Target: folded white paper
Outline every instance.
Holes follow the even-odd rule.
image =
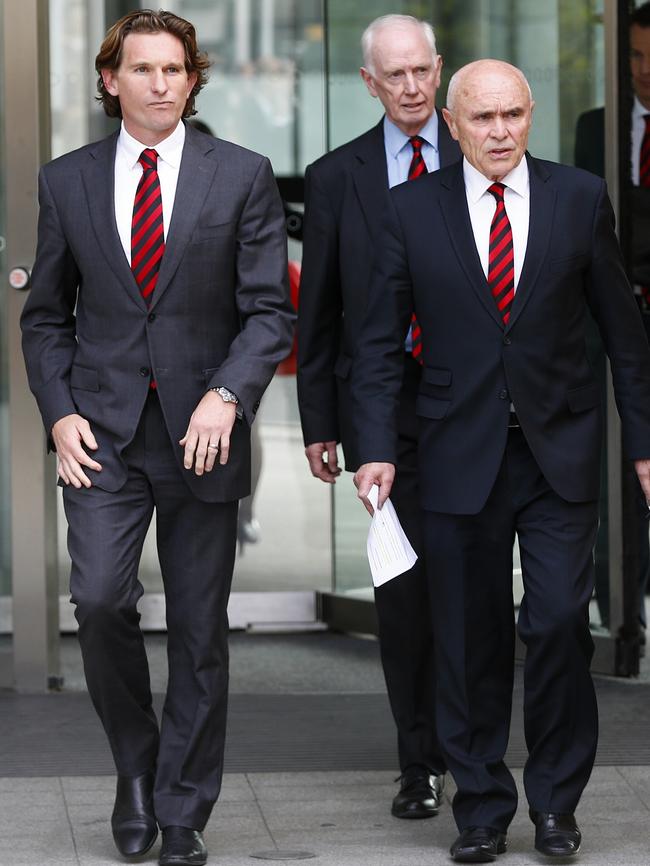
[[[410,569],[414,565],[418,558],[402,528],[390,499],[386,500],[381,510],[377,510],[379,487],[374,484],[368,496],[374,510],[367,541],[367,554],[374,586],[379,586]]]

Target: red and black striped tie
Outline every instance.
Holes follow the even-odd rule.
[[[501,183],[493,183],[488,190],[494,197],[496,201],[496,208],[490,228],[489,251],[488,283],[505,326],[508,322],[515,292],[514,283],[514,260],[513,239],[511,225],[505,208],[504,197],[505,186]]]
[[[413,136],[409,138],[413,152],[408,174],[408,180],[413,180],[428,172],[428,170],[421,151],[424,139],[419,136]],[[413,314],[411,323],[412,355],[420,364],[423,364],[422,351],[422,336],[420,327],[415,316]]]
[[[136,192],[133,211],[131,237],[131,268],[145,300],[149,306],[157,282],[161,261],[165,249],[162,201],[160,184],[157,168],[158,153],[152,149],[144,149],[139,158],[143,171]]]

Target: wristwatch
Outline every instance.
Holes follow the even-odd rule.
[[[210,388],[209,390],[213,391],[219,394],[224,402],[238,404],[239,401],[236,395],[224,386]]]

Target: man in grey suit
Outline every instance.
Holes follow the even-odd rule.
[[[389,206],[389,188],[459,160],[460,150],[435,106],[442,64],[431,25],[408,15],[385,15],[372,21],[361,38],[364,62],[361,74],[370,94],[381,101],[386,114],[376,126],[311,164],[306,172],[304,239],[298,326],[298,395],[306,454],[312,474],[328,484],[338,477],[337,442],[341,442],[348,471],[360,467],[359,445],[353,433],[348,379],[366,306],[376,240],[384,212]],[[441,804],[445,765],[435,734],[433,638],[430,625],[428,593],[422,557],[409,572],[375,590],[382,664],[397,731],[401,786],[392,803],[391,813],[397,818],[427,818],[436,814]],[[410,343],[404,346],[404,372],[400,393],[399,464],[392,500],[414,548],[422,555],[418,484],[416,399],[422,370]]]
[[[123,118],[120,132],[53,161],[41,170],[38,245],[30,295],[21,318],[27,371],[58,465],[68,525],[68,544],[72,562],[71,587],[89,692],[107,734],[119,774],[112,828],[118,851],[129,858],[143,855],[155,842],[158,824],[163,831],[160,864],[203,864],[208,859],[201,833],[219,793],[222,774],[228,680],[227,609],[236,540],[237,501],[250,491],[250,429],[264,389],[291,345],[293,316],[288,297],[284,214],[268,159],[204,135],[184,124],[206,79],[207,59],[198,49],[193,25],[170,13],[145,10],[128,14],[109,30],[96,60],[100,94],[107,114]],[[144,590],[136,578],[142,543],[155,508],[158,551],[167,604],[169,682],[160,727],[153,709],[147,661],[136,605]]]

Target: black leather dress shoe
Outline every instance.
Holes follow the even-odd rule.
[[[581,833],[577,825],[574,815],[570,813],[554,813],[540,812],[530,809],[529,813],[531,819],[535,825],[535,848],[544,855],[554,857],[568,857],[578,853],[581,842]]]
[[[162,828],[162,844],[159,859],[160,866],[203,866],[207,861],[207,850],[203,840],[201,832],[189,828],[174,826]]]
[[[442,794],[444,786],[444,776],[430,774],[426,767],[416,767],[407,769],[401,777],[400,790],[393,800],[391,811],[392,815],[399,818],[415,819],[432,817],[436,815],[442,803]]]
[[[492,828],[480,827],[471,827],[465,829],[451,846],[450,852],[452,857],[456,862],[473,863],[493,862],[499,854],[505,853],[507,846],[506,835]]]
[[[157,838],[158,830],[153,805],[154,773],[147,773],[134,777],[118,776],[115,804],[111,819],[111,823],[114,841],[120,853],[127,858],[138,857],[150,850]]]

